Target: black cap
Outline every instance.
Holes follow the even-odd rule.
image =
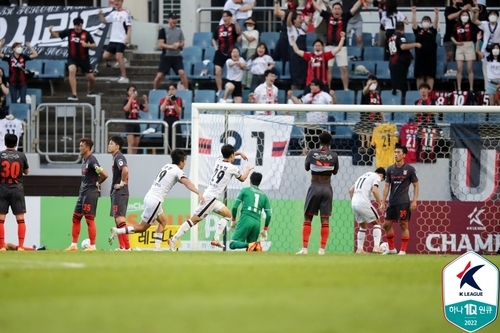
[[[178,15],[176,13],[172,12],[170,13],[169,14],[167,18],[172,19],[178,19]]]

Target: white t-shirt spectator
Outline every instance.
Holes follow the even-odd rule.
[[[302,97],[301,100],[303,104],[322,104],[324,105],[332,103],[332,99],[331,95],[323,91],[316,94],[310,93]],[[306,112],[306,118],[307,122],[312,123],[319,123],[319,124],[328,122],[328,112]]]
[[[487,58],[484,58],[486,62],[487,68],[487,78],[495,83],[500,83],[500,63],[496,60],[492,59],[491,61],[488,61]]]
[[[130,13],[127,10],[123,9],[120,11],[114,11],[105,17],[105,19],[108,23],[112,23],[111,28],[110,38],[110,42],[120,43],[124,44],[127,37],[127,27],[132,25]]]
[[[247,11],[243,12],[239,10],[239,7],[238,10],[236,12],[235,18],[236,20],[247,19],[249,16],[249,11]],[[239,6],[251,6],[254,2],[256,0],[243,0],[241,5]],[[228,0],[231,1],[233,0]]]
[[[287,31],[289,44],[291,47],[293,44],[290,37],[293,36],[294,36],[296,42],[299,35],[306,35],[307,33],[308,26],[307,25],[304,21],[299,29],[294,26],[287,27]]]
[[[485,57],[487,57],[490,53],[486,51],[486,49],[491,36],[491,43],[500,43],[500,23],[497,23],[493,28],[488,21],[483,21],[482,20],[481,25],[477,26],[483,31],[483,42],[481,50]]]
[[[223,11],[228,11],[232,13],[234,19],[239,19],[236,17],[236,13],[238,12],[238,9],[243,5],[241,4],[237,4],[232,1],[234,0],[227,0],[225,4],[224,5]],[[219,25],[225,24],[224,23],[222,19],[221,19],[219,23]],[[244,18],[246,18],[245,16]]]
[[[243,76],[244,70],[243,70],[237,65],[231,66],[229,65],[234,63],[234,62],[231,58],[226,61],[227,73],[226,79],[230,81],[241,82],[243,78]],[[245,65],[247,65],[246,64],[245,60],[241,57],[240,56],[239,61],[239,62]]]
[[[266,83],[262,83],[255,89],[254,93],[254,97],[258,104],[278,104],[278,88],[275,86],[268,87]],[[277,113],[274,111],[255,111],[255,115],[274,115]]]
[[[261,57],[257,57],[254,59],[250,59],[247,64],[247,66],[252,74],[255,75],[263,75],[264,73],[267,69],[270,64],[274,64],[275,63],[272,57],[266,54]]]
[[[249,31],[245,30],[244,33],[241,34],[242,40],[242,49],[256,49],[259,42],[259,31],[255,30]],[[245,34],[251,37],[252,37],[256,38],[251,42],[250,42],[245,38]]]
[[[386,11],[382,12],[381,24],[384,25],[386,30],[394,30],[397,22],[403,22],[406,18],[402,13],[398,11],[398,12],[388,17]]]

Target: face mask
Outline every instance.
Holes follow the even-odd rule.
[[[465,23],[469,21],[469,17],[467,16],[461,16],[461,20],[464,24]]]
[[[422,28],[427,29],[431,27],[431,23],[427,21],[423,21],[425,22],[422,22]]]
[[[254,30],[254,26],[247,26],[246,29],[247,27],[247,31],[253,31]]]
[[[22,54],[23,50],[23,48],[21,47],[17,47],[15,50],[16,53],[18,54]]]
[[[496,56],[500,55],[500,49],[493,49],[492,52],[493,55]]]
[[[377,89],[377,84],[373,84],[375,83],[371,84],[369,87],[369,90],[373,91]]]
[[[498,19],[499,18],[495,15],[490,15],[489,18],[489,22],[492,23],[496,23]]]

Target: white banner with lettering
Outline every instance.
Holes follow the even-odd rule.
[[[199,149],[200,163],[198,167],[200,173],[199,183],[203,186],[207,186],[212,176],[212,169],[217,159],[221,157],[221,148],[225,143],[233,145],[237,151],[244,152],[248,157],[248,162],[237,157],[234,164],[239,166],[243,173],[245,166],[254,166],[254,171],[262,173],[263,177],[260,188],[264,190],[275,190],[280,188],[281,178],[285,168],[287,152],[294,120],[294,116],[252,116],[232,115],[200,114],[199,138]],[[236,180],[229,183],[228,189],[240,189],[250,183],[248,179],[244,184]],[[227,127],[227,135],[225,130]]]

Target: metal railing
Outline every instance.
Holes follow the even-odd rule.
[[[182,148],[177,145],[178,138],[176,137],[179,135],[172,135],[172,147],[173,149],[178,148],[185,149],[189,149],[189,144],[191,140],[190,138],[191,134],[191,121],[185,120],[180,120],[173,123],[172,128],[173,133],[177,133],[177,129],[179,125],[184,127],[181,127],[181,133],[180,135],[183,140],[185,140],[185,146],[184,144]]]
[[[161,120],[138,120],[116,119],[110,119],[105,122],[104,128],[104,135],[102,141],[102,145],[101,150],[107,152],[106,143],[110,136],[117,135],[128,134],[132,134],[137,135],[137,133],[118,132],[114,132],[109,130],[109,124],[146,124],[163,125],[165,130],[161,131],[156,131],[152,133],[140,133],[141,139],[160,139],[163,144],[160,148],[164,149],[165,152],[169,151],[169,144],[168,140],[169,126],[165,121]],[[143,145],[139,147],[134,147],[134,149],[149,149],[154,150],[159,147],[153,146],[145,146]],[[127,146],[128,144],[126,140],[125,141],[126,145],[122,148],[128,148]]]

